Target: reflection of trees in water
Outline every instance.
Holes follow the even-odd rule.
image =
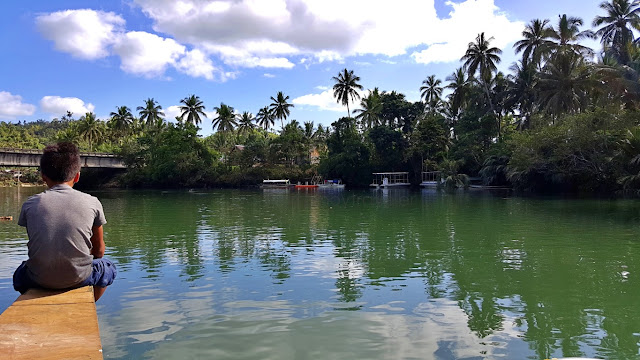
[[[3,254],[10,254],[24,250],[25,258],[20,260],[26,259],[26,248],[27,234],[25,228],[21,227],[17,225],[22,204],[29,197],[45,190],[45,187],[0,187],[0,216],[13,216],[13,221],[0,221],[0,249],[4,249]]]
[[[596,242],[602,229],[591,218],[580,215],[558,217],[559,212],[547,212],[544,203],[537,203],[537,207],[531,207],[531,202],[514,199],[508,202],[466,204],[466,213],[457,209],[451,212],[455,231],[451,270],[459,288],[458,299],[469,316],[469,327],[482,337],[501,328],[497,319],[507,313],[517,313],[517,322],[524,331],[524,338],[540,358],[548,358],[552,356],[584,356],[580,343],[588,343],[605,357],[612,350],[606,348],[607,337],[624,337],[626,342],[616,342],[615,353],[619,356],[637,356],[638,346],[632,331],[623,330],[624,326],[609,330],[607,321],[600,323],[592,313],[597,310],[614,324],[637,324],[640,317],[637,309],[622,310],[617,304],[632,304],[637,301],[638,289],[621,281],[619,264],[636,264],[634,251],[610,251],[606,243]],[[597,338],[604,330],[607,334],[599,345]],[[492,228],[484,231],[485,224],[492,224]],[[508,214],[520,214],[515,217]]]
[[[317,251],[320,246],[330,245],[333,252],[338,299],[346,303],[357,301],[367,290],[367,283],[380,285],[399,278],[421,276],[427,297],[454,299],[468,316],[468,327],[481,339],[502,334],[505,322],[511,322],[538,357],[594,355],[604,357],[634,358],[638,352],[637,326],[640,322],[640,310],[633,306],[640,297],[638,251],[639,246],[631,240],[626,245],[615,237],[629,238],[638,231],[624,217],[619,224],[614,212],[604,214],[584,203],[522,199],[503,200],[498,198],[450,195],[424,198],[413,196],[379,198],[360,194],[325,197],[309,194],[268,194],[237,191],[223,191],[200,196],[184,193],[148,196],[143,193],[114,197],[104,201],[111,226],[106,227],[109,252],[121,263],[139,261],[146,271],[156,271],[168,262],[177,261],[188,279],[196,279],[205,272],[207,262],[212,261],[222,271],[232,271],[240,264],[254,261],[271,274],[275,282],[285,282],[290,276],[296,255]],[[617,232],[603,238],[614,240],[597,241],[602,231]],[[585,343],[596,354],[584,354]],[[631,274],[626,280],[619,274],[626,270]]]
[[[106,193],[98,194],[104,205],[108,223],[105,227],[105,239],[109,256],[117,259],[118,263],[128,265],[137,260],[150,277],[157,277],[163,266],[176,262],[182,267],[182,275],[186,276],[188,281],[192,281],[202,276],[203,267],[200,244],[197,234],[198,223],[202,216],[193,203],[193,199],[183,193],[167,193],[160,195],[156,192],[127,192],[125,197],[120,193],[110,195]]]

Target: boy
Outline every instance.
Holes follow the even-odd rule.
[[[18,222],[20,226],[26,227],[29,240],[27,245],[29,259],[21,264],[13,275],[14,290],[24,293],[30,288],[63,289],[75,288],[90,285],[94,286],[94,296],[96,302],[115,278],[117,273],[115,266],[111,261],[103,258],[105,248],[102,225],[106,223],[101,203],[97,198],[73,189],[74,184],[78,182],[80,174],[80,157],[77,147],[73,144],[64,142],[46,147],[40,161],[41,175],[48,187],[46,191],[28,198],[23,205]]]

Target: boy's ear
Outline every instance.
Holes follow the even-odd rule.
[[[78,182],[80,177],[80,172],[76,173],[76,174],[73,180],[74,184]]]
[[[49,178],[41,172],[41,177],[42,179],[45,183],[48,182]]]

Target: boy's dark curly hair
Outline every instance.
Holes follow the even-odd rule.
[[[51,181],[58,182],[66,182],[72,180],[81,168],[79,152],[78,148],[74,144],[67,142],[61,142],[46,147],[40,161],[40,167],[42,174],[48,177]]]

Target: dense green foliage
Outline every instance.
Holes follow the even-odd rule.
[[[129,184],[161,186],[255,185],[263,178],[283,177],[298,181],[308,180],[317,173],[328,178],[342,178],[349,186],[365,186],[371,181],[371,172],[408,171],[412,183],[419,184],[422,171],[442,170],[442,179],[454,185],[466,183],[464,174],[490,185],[513,186],[522,190],[547,191],[609,192],[618,190],[635,191],[640,189],[640,45],[631,30],[640,27],[640,4],[627,0],[613,0],[600,4],[603,14],[593,20],[594,31],[584,28],[584,20],[566,15],[559,16],[555,23],[546,19],[534,19],[525,28],[513,49],[523,57],[510,67],[511,73],[505,74],[497,70],[503,50],[492,46],[493,39],[480,32],[461,57],[462,65],[443,81],[434,75],[427,76],[420,87],[421,101],[410,102],[403,93],[375,89],[361,92],[360,77],[346,68],[333,77],[336,101],[348,107],[347,117],[339,119],[328,128],[288,119],[292,105],[281,90],[255,116],[249,112],[237,113],[234,108],[221,102],[211,123],[216,133],[203,139],[196,136],[197,128],[206,116],[204,102],[193,94],[182,99],[178,124],[167,124],[161,105],[150,97],[137,107],[137,117],[125,106],[118,106],[108,122],[99,120],[90,112],[75,120],[70,112],[60,120],[12,124],[0,122],[0,147],[38,148],[57,140],[75,141],[83,150],[113,152],[126,156],[133,169],[124,181]],[[603,45],[600,55],[579,42],[597,36]],[[277,119],[281,126],[277,133],[271,132]],[[360,98],[359,108],[350,111]]]

